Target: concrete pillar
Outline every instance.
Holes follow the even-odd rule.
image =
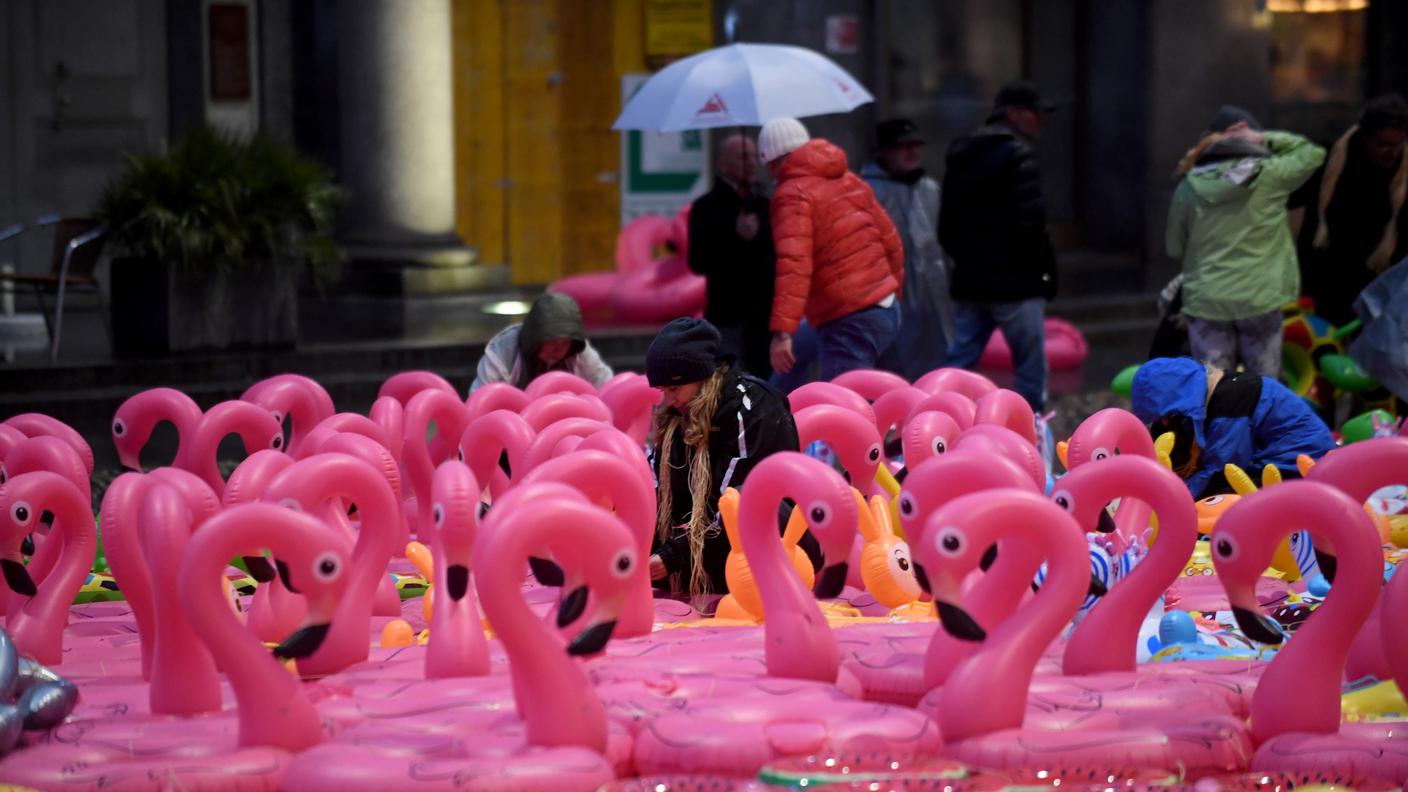
[[[439,269],[462,268],[474,259],[454,231],[455,209],[450,0],[341,0],[337,6],[337,33],[341,179],[351,196],[342,213],[343,239],[355,269],[358,264],[429,265]],[[442,278],[432,291],[453,287]],[[407,285],[407,292],[421,290]]]

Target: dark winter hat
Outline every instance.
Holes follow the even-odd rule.
[[[894,146],[909,144],[923,144],[925,141],[913,121],[907,118],[898,118],[879,123],[876,128],[877,149],[882,150]]]
[[[998,92],[994,105],[994,111],[1001,111],[1010,108],[1026,108],[1048,113],[1057,110],[1057,105],[1048,101],[1043,101],[1039,91],[1035,84],[1025,81],[1015,81],[1004,84]]]
[[[1239,122],[1246,122],[1251,129],[1261,131],[1262,127],[1257,119],[1246,109],[1233,105],[1223,105],[1217,112],[1209,124],[1207,131],[1217,133],[1224,132],[1232,126]]]
[[[684,317],[672,321],[663,328],[652,342],[646,353],[645,368],[649,384],[654,387],[667,387],[703,381],[709,377],[716,368],[721,336],[718,330],[706,320]]]

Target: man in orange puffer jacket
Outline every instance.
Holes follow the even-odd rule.
[[[894,341],[900,329],[898,299],[904,276],[903,247],[894,225],[865,182],[849,171],[844,151],[823,139],[811,140],[805,128],[796,119],[782,118],[765,123],[759,138],[759,153],[777,184],[771,204],[774,243],[777,257],[775,288],[770,328],[774,334],[769,355],[774,369],[785,374],[795,363],[791,337],[804,317],[818,330],[820,378],[827,381],[846,371],[875,367],[877,359]]]

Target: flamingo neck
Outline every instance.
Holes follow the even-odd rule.
[[[1160,528],[1158,539],[1147,555],[1127,577],[1102,598],[1073,631],[1063,657],[1063,674],[1074,675],[1107,672],[1134,672],[1136,668],[1138,634],[1145,617],[1158,599],[1178,578],[1192,553],[1197,540],[1196,513],[1185,489],[1180,484],[1177,491],[1165,486],[1150,487],[1137,477],[1126,478],[1124,486],[1118,486],[1115,475],[1091,480],[1116,485],[1103,492],[1093,494],[1102,504],[1121,494],[1136,498],[1150,505],[1159,518]]]
[[[1075,613],[1088,587],[1090,571],[1084,542],[1061,541],[1061,537],[1051,534],[1052,526],[1036,525],[1021,538],[1036,545],[1048,562],[1048,575],[1045,583],[1027,605],[1002,622],[987,637],[985,647],[955,668],[944,686],[940,721],[945,740],[959,740],[1023,725],[1028,688],[1038,659]]]
[[[1297,629],[1296,638],[1281,649],[1263,674],[1254,694],[1251,715],[1255,740],[1259,742],[1277,734],[1289,732],[1337,733],[1340,723],[1341,680],[1352,642],[1371,612],[1382,587],[1382,556],[1369,529],[1354,519],[1319,519],[1311,531],[1315,539],[1327,539],[1336,550],[1339,565],[1335,581],[1322,605]],[[1292,532],[1285,527],[1306,519],[1304,514],[1282,514],[1256,524],[1257,530],[1273,534],[1272,548]],[[1283,706],[1287,699],[1299,702],[1293,709]]]
[[[772,676],[835,682],[839,668],[839,657],[834,636],[816,601],[792,568],[778,533],[776,523],[776,507],[787,494],[786,479],[766,469],[754,471],[747,481],[747,493],[740,504],[739,533],[764,609],[765,650],[768,673]]]
[[[219,657],[236,699],[240,747],[267,746],[297,753],[322,741],[322,734],[318,715],[305,696],[299,680],[281,668],[268,652],[237,618],[225,599],[223,570],[230,558],[253,547],[280,543],[277,538],[256,529],[236,534],[226,531],[217,539],[211,536],[213,549],[196,554],[187,552],[180,578],[191,625],[213,657]]]
[[[43,663],[59,663],[69,607],[90,572],[96,553],[96,534],[93,517],[88,504],[80,502],[78,490],[70,486],[56,489],[44,506],[54,514],[56,536],[51,536],[50,541],[62,537],[62,551],[53,570],[43,579],[36,594],[26,602],[9,624],[12,633],[31,632],[35,637],[32,641],[37,658]]]
[[[604,707],[581,667],[567,656],[565,640],[531,611],[521,595],[521,572],[529,556],[542,547],[547,533],[559,527],[535,522],[502,532],[494,538],[502,540],[480,559],[481,570],[476,577],[482,606],[508,655],[516,703],[525,726],[528,745],[546,747],[580,745],[603,753],[606,747],[607,723]]]
[[[1010,616],[1020,603],[1040,567],[1041,559],[1030,544],[1013,539],[1004,539],[998,543],[998,556],[989,572],[975,584],[964,602],[968,612],[980,625],[986,627],[999,623]],[[954,669],[974,652],[981,648],[979,644],[958,639],[942,629],[935,629],[925,654],[925,688],[942,686]]]

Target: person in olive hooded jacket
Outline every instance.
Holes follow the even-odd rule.
[[[1282,326],[1281,307],[1297,298],[1300,290],[1299,264],[1286,217],[1287,198],[1309,178],[1324,159],[1325,151],[1305,138],[1288,132],[1262,131],[1255,118],[1242,109],[1224,105],[1198,144],[1185,155],[1177,171],[1184,175],[1173,196],[1166,232],[1167,255],[1182,262],[1182,313],[1189,317],[1188,335],[1193,358],[1225,371],[1235,371],[1239,362],[1254,374],[1275,378],[1280,372]]]
[[[547,371],[560,370],[575,374],[599,387],[613,376],[613,371],[586,340],[579,307],[571,297],[565,294],[549,292],[538,296],[522,323],[511,325],[498,333],[489,341],[478,365],[476,377],[470,388],[471,393],[489,382],[504,382],[522,388]]]

